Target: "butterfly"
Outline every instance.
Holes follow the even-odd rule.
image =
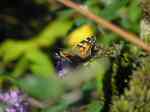
[[[70,52],[58,51],[60,52],[56,54],[58,58],[64,60],[69,61],[74,63],[78,63],[83,62],[88,60],[94,56],[98,50],[98,46],[96,44],[96,38],[93,36],[89,37],[87,37],[87,38],[83,40],[75,46],[74,46]]]
[[[93,36],[89,37],[88,37],[83,40],[77,44],[71,49],[73,50],[69,52],[59,51],[60,52],[56,53],[57,61],[56,68],[59,73],[63,76],[64,72],[64,71],[73,69],[77,67],[79,65],[90,60],[90,59],[104,56],[107,57],[112,55],[116,48],[115,49],[115,45],[114,47],[107,48],[96,44],[96,38]]]
[[[76,47],[79,51],[78,54],[80,57],[80,58],[85,59],[85,60],[93,57],[98,50],[98,46],[96,44],[96,38],[93,36],[89,37],[88,37],[80,42],[80,43],[77,44]]]
[[[57,71],[58,71],[58,75],[62,77],[68,71],[75,68],[79,65],[85,62],[91,58],[95,55],[97,46],[96,43],[96,38],[94,37],[87,37],[87,38],[78,43],[76,46],[74,46],[70,52],[66,52],[61,50],[60,51],[55,53],[55,58],[56,62],[55,66]]]
[[[74,46],[70,52],[60,51],[56,53],[55,52],[55,57],[57,61],[56,66],[56,68],[59,70],[57,71],[61,71],[65,68],[74,68],[78,66],[78,65],[87,61],[95,55],[98,50],[98,48],[96,44],[96,38],[93,36],[89,37],[88,37],[80,42],[75,46]]]

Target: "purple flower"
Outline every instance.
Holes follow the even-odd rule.
[[[16,109],[12,108],[6,108],[6,110],[4,111],[9,112],[16,112]]]
[[[65,75],[67,72],[68,74],[68,72],[71,67],[71,61],[67,60],[68,59],[61,58],[59,57],[56,61],[56,69],[58,73],[59,76],[61,77]]]
[[[29,103],[26,101],[25,101],[23,97],[24,97],[24,94],[18,90],[10,90],[6,92],[0,92],[0,102],[1,102],[7,105],[6,106],[5,112],[29,112]]]

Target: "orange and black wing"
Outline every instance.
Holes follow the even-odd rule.
[[[96,41],[95,37],[89,37],[87,38],[79,43],[80,44],[77,44],[78,49],[79,47],[79,51],[80,53],[79,54],[81,58],[87,58],[91,56],[93,48],[96,46]]]

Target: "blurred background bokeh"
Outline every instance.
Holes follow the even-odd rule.
[[[67,7],[53,0],[3,0],[0,4],[0,112],[13,112],[10,110],[14,108],[14,112],[21,112],[20,108],[25,110],[22,112],[149,112],[147,109],[150,104],[145,105],[150,99],[149,94],[145,97],[149,90],[149,82],[145,82],[146,80],[150,80],[150,76],[148,76],[150,68],[150,63],[149,56],[136,46],[122,39],[116,34],[106,29],[104,29],[93,21],[86,18],[74,10]],[[140,0],[72,0],[75,2],[80,3],[86,6],[97,15],[102,17],[116,25],[129,31],[134,33],[139,36],[140,34],[140,21],[142,17],[142,11],[140,7]],[[55,54],[61,51],[69,51],[75,47],[74,42],[80,43],[83,40],[88,36],[96,36],[96,45],[101,45],[105,48],[102,51],[104,55],[92,58],[84,62],[79,62],[77,67],[69,69],[67,73],[62,77],[59,76],[59,70],[56,65],[58,61]],[[117,46],[115,50],[115,56],[105,55],[106,51],[113,46]],[[16,99],[21,97],[22,99],[19,103],[20,107],[18,107],[7,100],[14,100],[18,103]],[[10,97],[6,100],[3,100],[6,93]],[[144,107],[138,107],[143,103]],[[65,65],[62,62],[62,69]],[[142,91],[143,88],[147,88],[143,92]],[[20,91],[22,95],[16,93]],[[136,100],[141,96],[141,100]],[[21,102],[25,101],[28,105]],[[12,96],[15,94],[15,98]]]

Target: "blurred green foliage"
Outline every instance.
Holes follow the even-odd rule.
[[[147,94],[148,88],[142,91],[146,82],[139,82],[148,77],[142,75],[149,73],[149,68],[145,68],[150,64],[145,65],[140,69],[142,62],[140,61],[142,56],[144,57],[141,50],[121,39],[115,34],[105,29],[101,28],[92,21],[80,15],[72,9],[67,8],[53,0],[51,0],[49,5],[47,0],[32,0],[33,4],[31,6],[37,5],[37,9],[32,11],[23,12],[29,14],[28,16],[24,16],[24,22],[17,16],[13,13],[9,12],[10,16],[3,12],[4,16],[0,16],[3,19],[7,18],[8,20],[15,19],[18,23],[13,25],[22,25],[25,29],[20,31],[18,27],[14,29],[13,28],[12,24],[5,24],[6,27],[1,27],[1,21],[0,24],[0,37],[2,38],[0,44],[0,87],[5,90],[8,85],[10,89],[16,87],[25,92],[30,97],[36,98],[39,102],[46,104],[44,108],[33,107],[33,112],[106,112],[110,111],[115,112],[127,112],[143,103],[143,99],[144,95]],[[115,57],[104,57],[94,58],[80,65],[75,69],[67,74],[62,78],[58,77],[55,66],[53,57],[55,49],[60,45],[56,45],[59,40],[64,44],[66,43],[69,33],[82,25],[87,23],[93,25],[97,39],[97,43],[109,47],[115,43],[123,47]],[[139,27],[141,15],[141,12],[139,0],[73,0],[89,7],[96,15],[101,16],[117,25],[137,34],[139,34]],[[19,32],[18,37],[12,38],[11,35],[7,36],[6,35],[12,32]],[[43,7],[46,11],[42,14],[36,10]],[[33,12],[38,12],[39,16],[32,18]],[[12,5],[4,4],[8,6],[1,9],[6,10]],[[139,70],[134,73],[130,81],[130,77],[135,69]],[[143,108],[145,112],[148,112],[147,110],[149,105]],[[18,8],[15,13],[22,15]],[[137,99],[140,96],[142,100],[138,102]],[[65,45],[61,49],[67,48],[69,46]],[[32,32],[34,35],[26,36]],[[29,7],[24,4],[25,9]],[[21,35],[27,37],[22,39]],[[115,94],[122,95],[123,96],[115,96]],[[30,3],[32,1],[30,0],[25,1]],[[131,88],[129,90],[125,89],[127,87]],[[136,96],[135,96],[136,93],[141,95]],[[19,2],[16,0],[14,4]],[[31,18],[27,18],[30,14]],[[116,99],[112,99],[112,97],[116,97]],[[1,102],[0,104],[0,112],[1,110]],[[5,31],[5,37],[4,34],[3,29]],[[132,100],[130,103],[130,97]]]
[[[29,77],[23,78],[15,82],[15,84],[16,82],[18,86],[22,88],[25,92],[34,97],[42,100],[52,100],[50,101],[57,100],[55,99],[60,97],[64,90],[63,89],[63,84],[61,84],[61,81],[57,79],[55,78],[57,77],[54,77],[50,76],[49,78],[35,77],[31,76]]]

